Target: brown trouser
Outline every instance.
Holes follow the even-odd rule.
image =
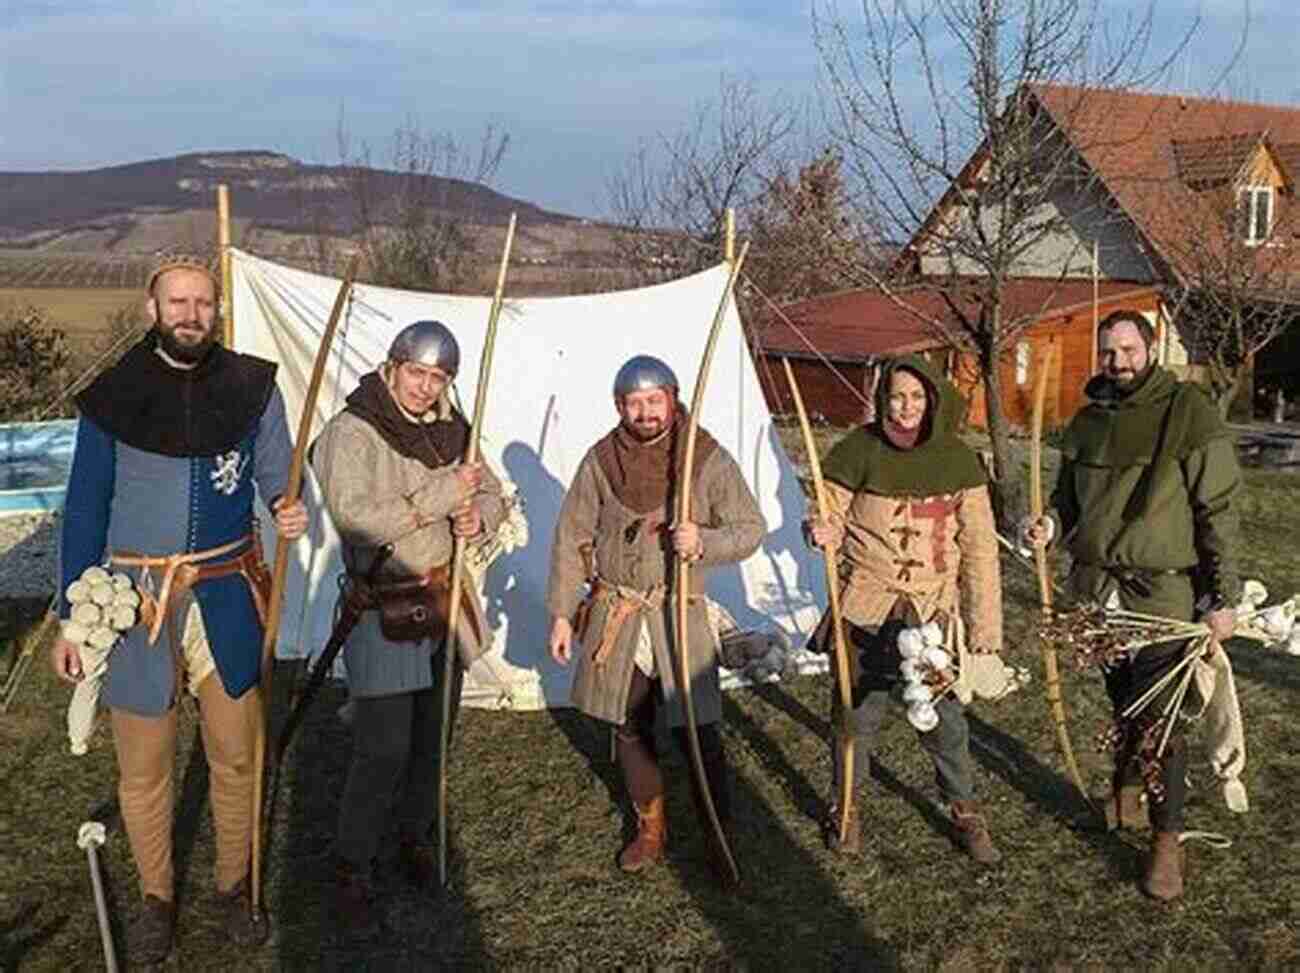
[[[179,708],[175,706],[158,717],[141,716],[116,708],[110,711],[120,778],[118,794],[124,822],[140,878],[141,892],[170,902],[173,898],[172,830],[174,807],[174,770]],[[202,738],[209,769],[209,786],[216,841],[215,880],[219,892],[231,890],[249,871],[251,851],[254,728],[258,713],[258,691],[251,690],[238,699],[228,697],[216,671],[201,682],[198,692]]]
[[[637,667],[633,666],[625,723],[614,728],[617,760],[622,769],[626,788],[633,802],[642,807],[655,797],[663,797],[665,786],[655,747],[656,712],[662,692],[660,681],[650,679]],[[697,727],[702,759],[714,806],[721,822],[728,825],[731,820],[731,793],[728,767],[718,723],[701,723]],[[682,753],[688,752],[689,742],[687,727],[676,727],[671,733]],[[702,820],[705,815],[695,776],[692,772],[689,777],[692,795]]]

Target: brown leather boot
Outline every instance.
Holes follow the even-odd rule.
[[[657,795],[644,804],[634,804],[638,819],[638,831],[636,837],[621,852],[618,859],[619,866],[624,872],[635,873],[663,860],[667,837],[667,830],[664,799],[662,795]]]
[[[251,911],[251,900],[250,879],[245,877],[228,891],[216,890],[215,897],[216,911],[227,938],[242,949],[263,945],[269,937],[270,929],[268,917],[264,910],[255,917]]]
[[[175,908],[173,903],[150,894],[144,897],[139,913],[128,928],[126,937],[128,958],[132,966],[145,966],[162,963],[170,953],[173,942],[175,919]]]
[[[824,825],[825,839],[828,849],[843,855],[861,855],[861,821],[857,802],[853,802],[849,807],[846,836],[842,841],[840,837],[840,829],[841,817],[839,808],[835,803],[830,806]]]
[[[1151,829],[1143,785],[1138,782],[1124,784],[1114,789],[1108,794],[1097,799],[1105,814],[1107,831],[1122,829],[1142,831]]]
[[[1183,892],[1183,850],[1179,841],[1179,832],[1160,831],[1155,832],[1141,885],[1142,891],[1154,899],[1167,902],[1179,898]]]
[[[977,803],[973,801],[957,801],[952,803],[951,810],[953,821],[957,828],[962,847],[976,862],[986,865],[995,864],[1001,860],[1001,856],[991,840],[991,836]]]

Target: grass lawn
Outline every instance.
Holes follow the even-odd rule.
[[[170,968],[185,970],[690,967],[759,969],[1252,968],[1300,966],[1300,823],[1300,748],[1291,734],[1300,686],[1300,660],[1241,643],[1232,652],[1247,726],[1249,814],[1228,813],[1200,747],[1194,745],[1188,827],[1221,831],[1235,842],[1227,852],[1190,846],[1187,896],[1173,907],[1151,904],[1134,887],[1144,838],[1092,831],[1061,769],[1039,684],[999,704],[977,703],[969,710],[978,787],[1005,862],[985,872],[956,852],[949,827],[935,806],[932,772],[900,710],[881,736],[869,792],[861,795],[868,831],[863,858],[845,861],[823,850],[818,832],[829,784],[827,684],[818,677],[731,693],[725,698],[725,734],[736,777],[737,853],[746,881],[740,895],[715,890],[687,794],[685,760],[669,758],[671,861],[639,879],[621,876],[613,859],[630,827],[605,735],[570,711],[516,714],[467,710],[459,726],[451,778],[453,887],[437,902],[386,884],[392,933],[374,944],[341,941],[326,914],[331,841],[348,753],[348,734],[333,714],[341,697],[326,693],[297,737],[279,787],[268,891],[276,934],[262,950],[240,956],[205,915],[213,851],[206,801],[206,770],[192,713],[185,712],[176,783],[180,925]],[[0,718],[0,970],[101,969],[94,905],[84,855],[74,844],[78,824],[92,817],[108,822],[110,836],[102,856],[119,945],[136,896],[128,848],[116,810],[112,745],[102,725],[87,757],[68,756],[62,722],[68,695],[42,664],[35,666],[11,712]],[[1300,590],[1295,538],[1300,537],[1300,480],[1252,471],[1243,504],[1243,567],[1279,597]],[[1108,717],[1099,677],[1062,661],[1072,734],[1086,776],[1096,790],[1107,780],[1107,763],[1091,742]],[[1004,566],[1009,660],[1041,672],[1030,624],[1038,605],[1029,572],[1010,562]],[[0,621],[0,644],[39,613],[39,602],[10,603]]]

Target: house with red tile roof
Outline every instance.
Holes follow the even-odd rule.
[[[1065,421],[1082,403],[1081,387],[1096,368],[1094,325],[1114,310],[1127,307],[1147,315],[1159,334],[1159,359],[1177,370],[1202,377],[1223,348],[1213,346],[1223,316],[1233,312],[1227,301],[1205,303],[1206,292],[1239,289],[1250,306],[1293,306],[1300,274],[1300,214],[1295,204],[1296,179],[1300,179],[1300,108],[1129,91],[1035,84],[1022,89],[1017,105],[1039,125],[1041,144],[1062,140],[1043,176],[1053,182],[1038,197],[1044,231],[1019,256],[1002,292],[1000,312],[1021,322],[1000,368],[1001,402],[1011,422],[1027,422],[1030,392],[1046,346],[1056,346],[1048,379],[1048,421]],[[950,350],[955,312],[978,313],[980,266],[936,242],[943,233],[971,232],[971,219],[998,219],[997,209],[970,206],[971,194],[981,192],[986,146],[979,147],[900,253],[897,280],[887,291],[854,291],[803,301],[752,321],[751,336],[762,376],[767,361],[790,356],[813,408],[834,421],[857,421],[875,357],[891,352],[925,350],[942,357],[971,400],[970,422],[983,426],[983,398],[971,355]],[[1298,385],[1294,337],[1286,333],[1263,351],[1257,367],[1273,381],[1285,373]],[[788,411],[783,388],[765,380],[774,409]]]

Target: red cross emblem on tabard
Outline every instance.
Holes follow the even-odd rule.
[[[947,568],[944,552],[947,538],[946,534],[948,517],[958,511],[961,501],[957,494],[910,501],[910,513],[913,520],[932,520],[931,547],[931,558],[935,571],[942,574],[946,572]]]

